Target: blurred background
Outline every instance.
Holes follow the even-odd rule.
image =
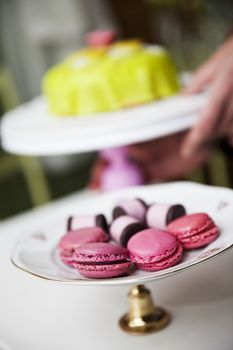
[[[46,70],[69,53],[83,46],[85,33],[98,29],[115,29],[119,34],[119,38],[139,38],[147,42],[162,44],[169,49],[180,71],[192,71],[211,54],[226,37],[232,29],[233,1],[227,0],[86,0],[0,0],[0,115],[5,112],[41,94],[41,79]],[[0,219],[2,219],[73,192],[85,187],[88,182],[92,165],[96,154],[88,154],[42,158],[24,157],[9,155],[0,148]],[[233,187],[233,181],[231,177],[233,164],[231,151],[224,145],[219,145],[210,161],[202,168],[188,175],[186,179],[214,185]]]

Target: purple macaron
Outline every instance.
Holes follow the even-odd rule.
[[[84,276],[90,278],[107,278],[119,276],[127,274],[131,271],[132,264],[129,258],[129,252],[125,248],[115,245],[108,243],[88,243],[80,246],[75,250],[74,259],[74,267]]]
[[[70,266],[73,266],[73,255],[76,248],[82,244],[86,243],[97,242],[104,242],[108,241],[109,237],[102,229],[97,227],[92,227],[94,228],[85,228],[74,231],[69,231],[63,236],[61,238],[58,244],[59,253],[60,259],[61,257],[62,262]]]

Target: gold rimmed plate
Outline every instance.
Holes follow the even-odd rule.
[[[206,247],[190,251],[185,252],[182,262],[170,268],[155,272],[150,272],[134,270],[130,275],[116,278],[104,279],[88,279],[82,276],[75,270],[64,265],[60,260],[57,254],[56,245],[58,241],[65,231],[65,217],[56,217],[56,213],[45,220],[41,220],[44,224],[35,228],[33,233],[29,232],[25,234],[23,238],[19,239],[13,250],[11,258],[12,263],[18,268],[30,274],[44,279],[61,283],[83,285],[120,285],[139,284],[170,276],[196,266],[217,256],[233,247],[233,221],[232,217],[233,209],[233,191],[229,189],[214,187],[187,182],[176,182],[167,184],[144,186],[125,189],[115,192],[97,195],[93,197],[78,200],[69,207],[64,207],[64,213],[75,214],[96,213],[103,212],[110,219],[112,209],[120,198],[131,197],[139,197],[149,203],[157,202],[178,203],[185,205],[188,213],[197,212],[206,212],[211,215],[216,223],[219,227],[221,232],[218,238]]]

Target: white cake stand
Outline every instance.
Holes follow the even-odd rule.
[[[119,278],[102,280],[88,280],[81,277],[74,271],[63,266],[57,258],[55,246],[59,238],[55,227],[60,227],[58,232],[65,232],[61,228],[65,221],[59,226],[59,219],[43,228],[34,227],[36,234],[30,234],[22,241],[18,242],[12,255],[12,263],[17,267],[35,276],[57,282],[79,285],[107,285],[138,284],[129,292],[130,311],[120,321],[121,328],[132,334],[143,334],[161,329],[169,323],[171,317],[164,309],[154,306],[149,292],[141,283],[152,281],[169,276],[201,263],[231,248],[233,244],[230,221],[233,207],[233,198],[232,191],[185,183],[132,188],[115,193],[103,195],[98,195],[94,198],[83,202],[73,209],[73,213],[77,213],[77,208],[82,208],[82,213],[102,211],[109,216],[110,210],[119,196],[138,196],[148,201],[177,202],[185,204],[189,211],[202,211],[209,212],[215,219],[222,229],[222,233],[218,239],[207,247],[185,255],[183,262],[176,266],[159,272],[151,273],[136,271],[129,276]],[[1,127],[2,145],[7,151],[18,154],[41,156],[87,152],[122,146],[137,142],[147,141],[187,129],[195,122],[201,109],[206,102],[207,95],[197,95],[195,96],[178,96],[170,99],[116,112],[98,114],[93,116],[60,118],[49,115],[43,98],[39,98],[5,115]]]
[[[3,118],[1,125],[1,135],[3,148],[11,153],[38,156],[43,156],[87,152],[122,146],[138,142],[146,141],[168,135],[189,128],[197,119],[200,111],[206,102],[207,98],[206,94],[200,94],[191,96],[179,96],[147,104],[118,111],[85,116],[61,117],[53,116],[48,113],[46,104],[44,98],[40,97],[6,114]]]
[[[12,254],[11,261],[18,268],[28,273],[46,280],[79,286],[83,285],[98,286],[138,285],[129,292],[129,300],[130,308],[129,312],[121,318],[120,323],[121,328],[131,334],[144,334],[161,329],[170,322],[170,314],[160,307],[155,307],[150,296],[149,290],[144,287],[142,283],[154,281],[177,274],[206,262],[233,247],[232,224],[233,200],[233,190],[185,182],[177,182],[168,184],[134,187],[115,192],[96,195],[88,199],[83,199],[69,207],[64,207],[64,211],[39,227],[35,227],[33,232],[27,232],[16,245]],[[144,199],[147,203],[158,202],[172,203],[179,202],[186,206],[188,213],[205,211],[214,218],[221,231],[219,237],[208,246],[185,253],[182,262],[168,269],[155,272],[135,271],[128,276],[106,279],[88,279],[79,275],[77,271],[62,264],[57,256],[56,245],[65,228],[67,215],[104,212],[110,220],[112,209],[119,199],[123,197],[136,197]]]

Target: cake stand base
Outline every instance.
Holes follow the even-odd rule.
[[[159,307],[155,307],[151,295],[150,291],[143,285],[139,285],[132,288],[128,295],[129,305],[129,312],[120,319],[119,322],[121,329],[132,335],[142,335],[158,331],[162,329],[167,326],[170,322],[171,318],[169,313],[163,309]]]

